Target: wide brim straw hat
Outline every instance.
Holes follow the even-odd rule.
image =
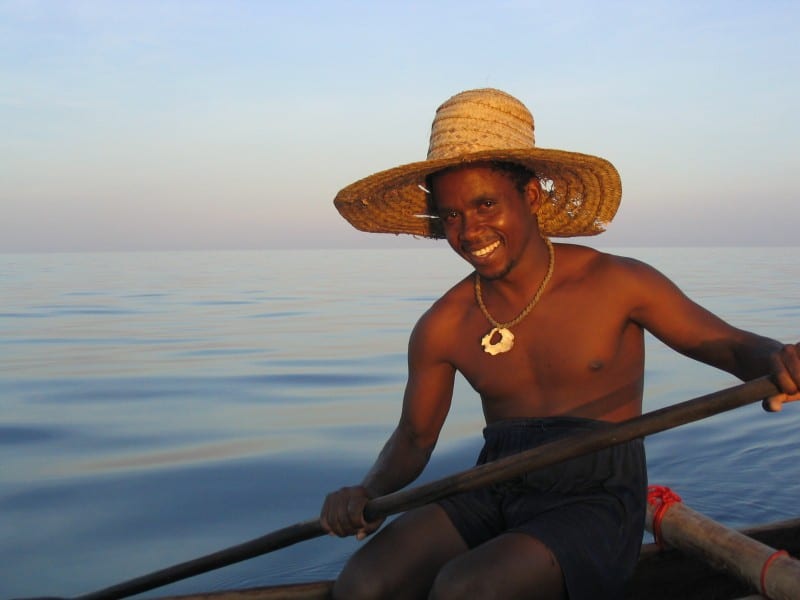
[[[519,100],[497,89],[475,89],[456,94],[438,108],[433,122],[427,159],[376,173],[343,188],[335,198],[334,203],[339,212],[356,228],[365,232],[400,233],[436,238],[444,237],[442,227],[430,204],[429,194],[425,187],[426,177],[438,171],[466,164],[492,161],[518,163],[532,170],[539,179],[545,197],[537,215],[540,229],[545,236],[565,237],[595,235],[602,232],[615,215],[621,199],[621,180],[614,166],[604,158],[573,152],[535,147],[533,115]]]

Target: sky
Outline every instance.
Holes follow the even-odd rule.
[[[800,4],[796,0],[710,1],[380,1],[0,0],[0,252],[405,247],[442,243],[388,234],[365,234],[350,228],[331,203],[338,189],[376,171],[424,159],[435,108],[458,91],[480,87],[500,87],[523,101],[535,116],[537,145],[599,155],[612,161],[622,176],[623,197],[619,212],[604,235],[574,241],[597,246],[800,245],[800,151]]]

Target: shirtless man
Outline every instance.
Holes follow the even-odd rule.
[[[619,179],[609,163],[596,157],[534,148],[532,116],[516,99],[496,90],[472,90],[453,97],[439,108],[434,122],[428,160],[371,176],[341,191],[336,200],[337,209],[358,228],[443,237],[476,271],[457,283],[420,318],[411,335],[408,354],[409,371],[400,421],[363,483],[328,494],[321,512],[322,525],[333,535],[366,537],[381,525],[363,520],[365,502],[408,485],[422,472],[433,450],[450,405],[456,370],[479,392],[487,423],[480,463],[642,414],[645,329],[683,354],[746,379],[771,373],[784,394],[765,400],[767,410],[779,410],[783,402],[800,399],[800,345],[785,344],[735,328],[691,301],[663,275],[643,263],[572,244],[550,244],[549,236],[593,235],[613,216],[620,197]],[[335,598],[618,598],[635,565],[642,537],[647,482],[642,440],[636,440],[486,489],[462,494],[410,511],[388,525],[352,556],[334,586]]]

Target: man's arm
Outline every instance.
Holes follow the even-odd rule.
[[[744,380],[770,374],[783,393],[765,400],[764,408],[768,410],[780,410],[782,402],[800,400],[800,344],[785,344],[773,339],[734,327],[690,299],[671,281],[652,267],[627,259],[622,259],[623,268],[627,273],[623,285],[629,292],[633,301],[631,318],[675,350],[687,356],[731,373]]]
[[[400,420],[375,462],[360,485],[343,488],[327,496],[320,515],[322,526],[331,533],[340,536],[356,534],[360,540],[379,527],[382,521],[367,523],[363,516],[364,507],[369,499],[389,493],[401,488],[416,479],[426,465],[434,448],[450,406],[453,391],[455,370],[445,359],[445,342],[448,338],[441,329],[447,324],[436,318],[436,312],[429,311],[420,320],[411,335],[408,354],[409,372]]]

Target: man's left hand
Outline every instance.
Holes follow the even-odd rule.
[[[784,403],[800,400],[800,343],[785,345],[771,357],[771,372],[772,378],[782,393],[766,398],[762,404],[765,411],[772,412],[781,411]]]

